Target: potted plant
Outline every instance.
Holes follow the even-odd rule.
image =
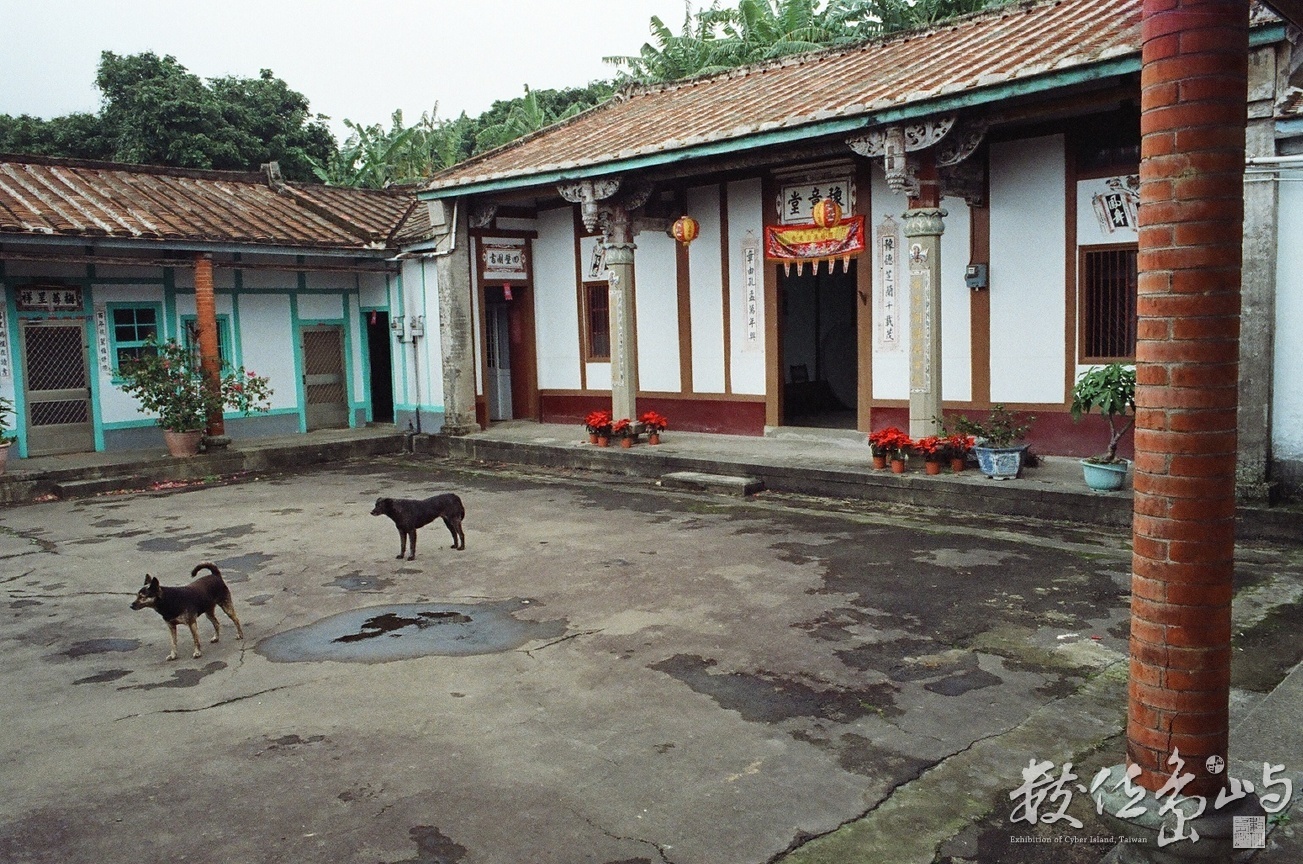
[[[648,433],[648,443],[651,445],[656,445],[660,443],[660,433],[668,426],[668,421],[666,417],[654,411],[649,410],[640,416],[640,422],[643,429]]]
[[[620,446],[624,448],[631,448],[637,435],[637,431],[629,418],[621,418],[613,423],[611,430],[612,437],[618,438],[620,442]]]
[[[881,470],[887,468],[888,459],[894,451],[899,450],[898,443],[902,437],[908,442],[908,436],[899,428],[892,426],[871,433],[867,436],[872,455],[874,468]]]
[[[941,473],[942,460],[945,454],[945,443],[941,437],[933,435],[924,437],[914,442],[913,448],[924,460],[926,473],[930,475],[937,475]]]
[[[947,455],[949,459],[952,473],[961,473],[966,466],[967,458],[969,454],[973,449],[976,439],[970,435],[956,433],[948,435],[944,440]]]
[[[1075,422],[1096,408],[1109,424],[1110,436],[1107,452],[1082,460],[1084,478],[1089,488],[1095,491],[1116,491],[1124,486],[1130,461],[1117,457],[1117,449],[1122,438],[1135,422],[1136,373],[1134,369],[1118,362],[1086,371],[1079,377],[1074,387],[1071,412]]]
[[[270,391],[268,380],[240,367],[223,372],[216,383],[210,383],[196,363],[191,352],[173,339],[162,343],[149,342],[142,356],[124,363],[117,372],[122,390],[138,398],[140,412],[155,413],[170,452],[175,456],[190,456],[196,453],[210,414],[228,409],[239,411],[245,415],[269,410]]]
[[[1027,445],[1018,443],[1025,437],[1035,419],[1031,416],[1020,417],[1000,404],[994,404],[985,421],[973,421],[962,415],[957,418],[954,425],[958,434],[975,436],[973,451],[977,457],[980,471],[989,478],[1001,480],[1019,477],[1025,460]]]
[[[10,428],[6,421],[6,416],[15,412],[13,402],[5,397],[0,396],[0,474],[3,474],[6,466],[11,446],[16,441],[16,437],[10,434]]]
[[[585,425],[590,437],[588,442],[601,446],[607,446],[612,432],[612,420],[611,413],[606,410],[596,410],[589,413],[585,419]]]

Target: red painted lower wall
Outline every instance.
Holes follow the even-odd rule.
[[[671,430],[757,436],[764,435],[765,403],[731,400],[681,399],[640,396],[637,403],[639,412],[655,411],[667,417]],[[540,394],[542,422],[549,423],[582,425],[583,419],[590,411],[611,408],[610,396],[596,395],[551,394],[544,392]]]
[[[1031,445],[1033,451],[1042,455],[1055,455],[1085,457],[1106,453],[1110,435],[1107,421],[1097,414],[1082,418],[1080,422],[1074,422],[1070,413],[1061,409],[1057,410],[1016,411],[1020,417],[1031,416],[1035,418],[1025,441]],[[892,426],[908,430],[908,409],[904,407],[881,407],[872,409],[872,427],[874,431]],[[1130,459],[1134,457],[1133,431],[1128,431],[1121,440],[1117,455]],[[948,419],[963,415],[974,421],[985,420],[987,412],[980,410],[945,411],[944,416]]]

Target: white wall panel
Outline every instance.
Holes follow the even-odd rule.
[[[971,291],[966,284],[964,276],[970,257],[971,215],[965,199],[948,197],[943,199],[942,206],[947,212],[941,244],[942,313],[941,324],[942,352],[942,394],[944,400],[967,401],[972,398]]]
[[[579,315],[577,293],[578,270],[576,261],[573,216],[570,207],[540,213],[537,221],[539,234],[533,245],[534,253],[535,314],[539,389],[578,389],[581,385]],[[589,387],[595,386],[590,378]]]
[[[692,352],[692,391],[700,393],[724,393],[724,367],[722,275],[719,186],[708,186],[688,190],[686,197],[687,212],[699,222],[700,234],[689,248],[690,303]]]
[[[639,383],[640,390],[678,393],[680,388],[676,242],[662,232],[642,232],[636,237],[635,270],[635,289]]]
[[[1272,438],[1273,454],[1277,459],[1303,460],[1303,353],[1298,348],[1303,342],[1303,245],[1298,238],[1303,237],[1303,182],[1280,182],[1279,187],[1279,233],[1275,317]]]
[[[742,244],[750,238],[761,243],[763,238],[763,216],[762,185],[759,179],[731,182],[726,188],[729,238],[728,247],[730,283],[730,364],[732,392],[737,394],[764,395],[766,386],[765,337],[764,273],[767,267],[763,259],[763,244],[760,248],[759,271],[756,278],[759,350],[747,350],[747,299]]]
[[[255,294],[240,296],[240,338],[245,368],[259,375],[269,377],[273,393],[270,404],[273,409],[294,408],[297,404],[297,372],[295,366],[295,335],[292,331],[289,295],[280,294]]]
[[[990,213],[991,397],[994,402],[1061,402],[1065,395],[1065,173],[1063,136],[1055,136],[992,144],[990,151]]]
[[[298,298],[298,319],[307,321],[318,320],[332,321],[343,318],[344,310],[342,296],[335,294],[301,294]]]

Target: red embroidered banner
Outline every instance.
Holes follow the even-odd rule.
[[[765,258],[772,261],[789,262],[844,259],[866,250],[865,216],[857,214],[829,227],[820,227],[814,224],[785,226],[764,226]]]

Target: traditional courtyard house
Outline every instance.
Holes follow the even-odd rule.
[[[1102,449],[1097,431],[1074,426],[1068,412],[1074,380],[1093,364],[1134,359],[1139,141],[1140,0],[1059,0],[1017,4],[860,47],[807,54],[677,83],[631,89],[592,110],[436,174],[420,193],[450,253],[440,258],[438,293],[444,328],[461,321],[474,329],[445,332],[445,396],[449,422],[461,429],[510,417],[578,423],[588,409],[613,406],[617,418],[654,408],[680,429],[759,435],[781,426],[932,429],[941,413],[980,416],[995,403],[1036,415],[1030,438],[1042,453],[1087,455]],[[1303,194],[1289,182],[1288,136],[1298,136],[1290,86],[1298,62],[1290,31],[1268,11],[1256,10],[1251,40],[1249,109],[1250,191],[1247,195],[1240,448],[1245,487],[1303,472],[1303,372],[1291,347],[1303,334],[1303,262],[1299,258]]]
[[[427,211],[409,192],[356,190],[283,182],[273,163],[261,173],[196,171],[23,156],[0,156],[0,395],[15,401],[20,456],[161,446],[154,420],[114,383],[119,362],[144,350],[148,339],[196,342],[198,300],[206,291],[213,300],[220,361],[268,376],[274,393],[269,414],[227,418],[227,432],[234,438],[388,422],[417,428],[424,407],[441,405],[442,377],[421,375],[420,366],[438,366],[437,326],[422,330],[425,262],[420,258]]]

